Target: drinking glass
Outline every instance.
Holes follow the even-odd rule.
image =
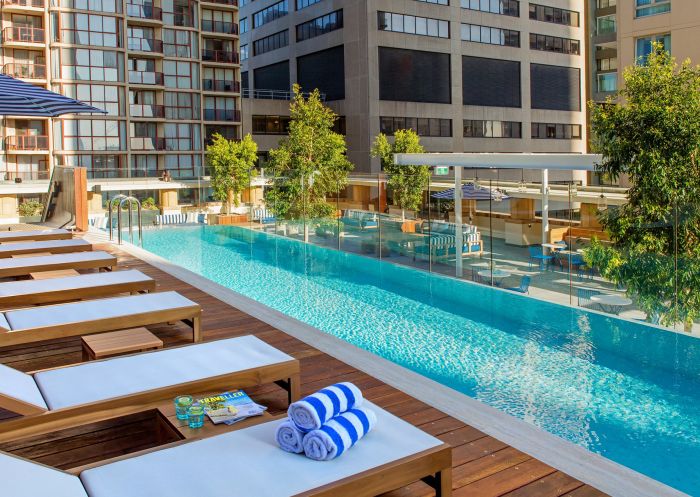
[[[189,408],[188,413],[188,422],[189,428],[194,429],[201,428],[204,423],[204,408],[198,404],[194,404]]]
[[[188,420],[188,409],[192,406],[193,400],[192,396],[187,395],[177,396],[174,400],[175,410],[177,419],[182,420]]]

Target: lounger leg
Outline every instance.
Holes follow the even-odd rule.
[[[300,386],[301,382],[300,381],[300,374],[296,374],[289,378],[288,400],[289,404],[296,401],[300,399],[301,395]]]
[[[199,342],[202,340],[201,331],[201,316],[197,316],[192,319],[193,336],[193,342]]]
[[[453,468],[449,467],[436,474],[436,497],[451,497],[452,493],[452,469]]]

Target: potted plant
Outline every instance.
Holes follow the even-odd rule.
[[[21,203],[18,208],[20,222],[33,223],[37,222],[41,222],[44,205],[40,202],[34,200],[30,200]]]

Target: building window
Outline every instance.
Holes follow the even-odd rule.
[[[296,0],[296,9],[299,10],[303,9],[307,7],[315,4],[320,2],[322,0]]]
[[[166,170],[168,170],[173,178],[194,178],[202,175],[201,164],[202,159],[200,155],[186,154],[168,154],[164,156],[164,165]]]
[[[652,44],[656,42],[660,43],[664,49],[670,52],[671,48],[671,34],[664,34],[662,35],[657,35],[636,39],[636,59],[638,64],[645,64],[647,57],[652,51]]]
[[[54,127],[55,145],[62,150],[71,151],[93,150],[97,151],[124,150],[125,121],[107,120],[73,119],[75,120],[62,120],[55,122]]]
[[[418,1],[426,3],[442,5],[449,5],[449,0],[416,0]]]
[[[596,71],[602,71],[617,70],[617,57],[611,57],[609,58],[605,58],[596,60]]]
[[[517,139],[521,138],[521,122],[490,120],[463,120],[463,136],[470,138],[513,138]]]
[[[248,32],[249,28],[248,18],[246,17],[240,20],[239,24],[240,34],[244,34],[244,33]]]
[[[530,35],[530,49],[537,50],[560,53],[574,55],[580,55],[580,42],[577,40],[557,37],[532,33]]]
[[[83,48],[62,48],[53,50],[53,67],[54,72],[60,71],[60,75],[55,73],[54,77],[58,79],[94,81],[117,82],[124,80],[124,54],[117,52]],[[60,61],[57,59],[60,52]]]
[[[515,47],[520,47],[520,33],[517,31],[505,29],[482,26],[471,24],[461,24],[461,40],[466,41]]]
[[[128,176],[127,172],[123,167],[124,157],[119,155],[88,155],[83,154],[79,155],[58,155],[57,159],[61,165],[73,167],[83,167],[87,169],[87,175],[89,179],[116,178]]]
[[[343,11],[341,9],[300,24],[296,26],[296,38],[298,42],[313,38],[335,30],[341,29],[343,26]]]
[[[520,16],[519,0],[461,0],[461,7],[465,9],[492,13],[516,17]]]
[[[181,61],[165,60],[163,62],[164,84],[166,87],[174,89],[199,89],[199,64]]]
[[[670,12],[671,8],[671,0],[636,0],[636,10],[635,17],[643,17]]]
[[[134,177],[154,177],[158,176],[158,155],[131,155],[131,175]]]
[[[240,57],[242,61],[249,59],[249,48],[248,44],[244,44],[240,46]]]
[[[200,98],[197,94],[185,92],[164,92],[164,114],[166,119],[183,120],[200,120]]]
[[[164,125],[165,139],[165,149],[171,151],[177,150],[184,151],[201,149],[200,125],[196,124],[172,123],[167,123]]]
[[[60,0],[60,7],[70,9],[92,11],[92,12],[113,13],[121,13],[122,5],[122,1],[112,0]],[[55,6],[52,1],[52,7]]]
[[[414,130],[418,135],[426,137],[452,137],[452,123],[450,119],[430,118],[396,117],[380,117],[380,132],[389,135],[393,135],[396,131],[410,129]]]
[[[596,18],[596,34],[601,35],[615,33],[616,31],[616,17],[613,13],[613,15],[604,16]]]
[[[288,14],[288,0],[283,0],[257,12],[253,16],[253,27],[256,28],[273,21]]]
[[[124,93],[124,88],[110,85],[90,84],[62,84],[54,86],[54,90],[68,97],[84,102],[101,109],[107,111],[110,116],[125,116]]]
[[[231,97],[222,97],[206,96],[204,99],[204,120],[209,121],[240,121],[240,116],[236,109],[235,99]]]
[[[289,42],[288,38],[289,34],[288,30],[285,30],[260,39],[253,42],[253,55],[258,55],[278,49],[283,47],[288,46]]]
[[[610,73],[597,74],[597,86],[598,92],[613,92],[617,90],[617,72],[610,72]]]
[[[182,30],[163,29],[162,34],[164,55],[168,57],[192,58],[192,54],[198,53],[198,38],[192,31]]]
[[[203,89],[206,91],[214,91],[233,92],[240,91],[240,86],[235,79],[235,73],[233,69],[231,69],[220,67],[203,67]],[[247,72],[243,74],[247,77]]]
[[[602,9],[616,6],[616,0],[597,0],[596,4],[596,8],[598,9]]]
[[[579,26],[579,12],[553,7],[529,3],[529,18],[533,20],[552,23],[560,24],[577,27]]]
[[[531,139],[581,139],[581,125],[577,124],[544,123],[543,123],[532,123],[532,128]]]
[[[284,135],[288,133],[291,118],[288,116],[252,115],[252,122],[253,134],[266,135]]]
[[[111,17],[94,14],[74,13],[62,13],[61,18],[60,41],[55,36],[53,40],[71,44],[87,45],[116,48],[122,47],[121,38],[121,20]]]
[[[400,14],[378,11],[378,28],[379,30],[396,32],[443,38],[449,38],[449,21],[422,17]]]

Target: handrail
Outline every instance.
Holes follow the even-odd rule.
[[[42,64],[26,63],[7,63],[2,68],[2,72],[3,74],[17,78],[32,79],[46,79],[46,65]]]
[[[143,241],[142,216],[142,207],[140,201],[134,197],[122,194],[118,194],[109,201],[108,221],[109,237],[110,241],[113,241],[113,223],[112,214],[114,206],[118,203],[117,218],[117,234],[118,244],[122,245],[122,212],[125,202],[128,207],[128,225],[130,241],[133,245],[133,215],[132,206],[136,203],[137,210],[138,224],[139,244],[142,245]]]
[[[262,89],[254,89],[244,88],[242,94],[243,98],[263,99],[274,100],[292,100],[294,96],[293,92],[284,90]],[[321,101],[326,101],[326,94],[321,92]],[[310,93],[306,92],[301,95],[306,98],[310,97]]]

